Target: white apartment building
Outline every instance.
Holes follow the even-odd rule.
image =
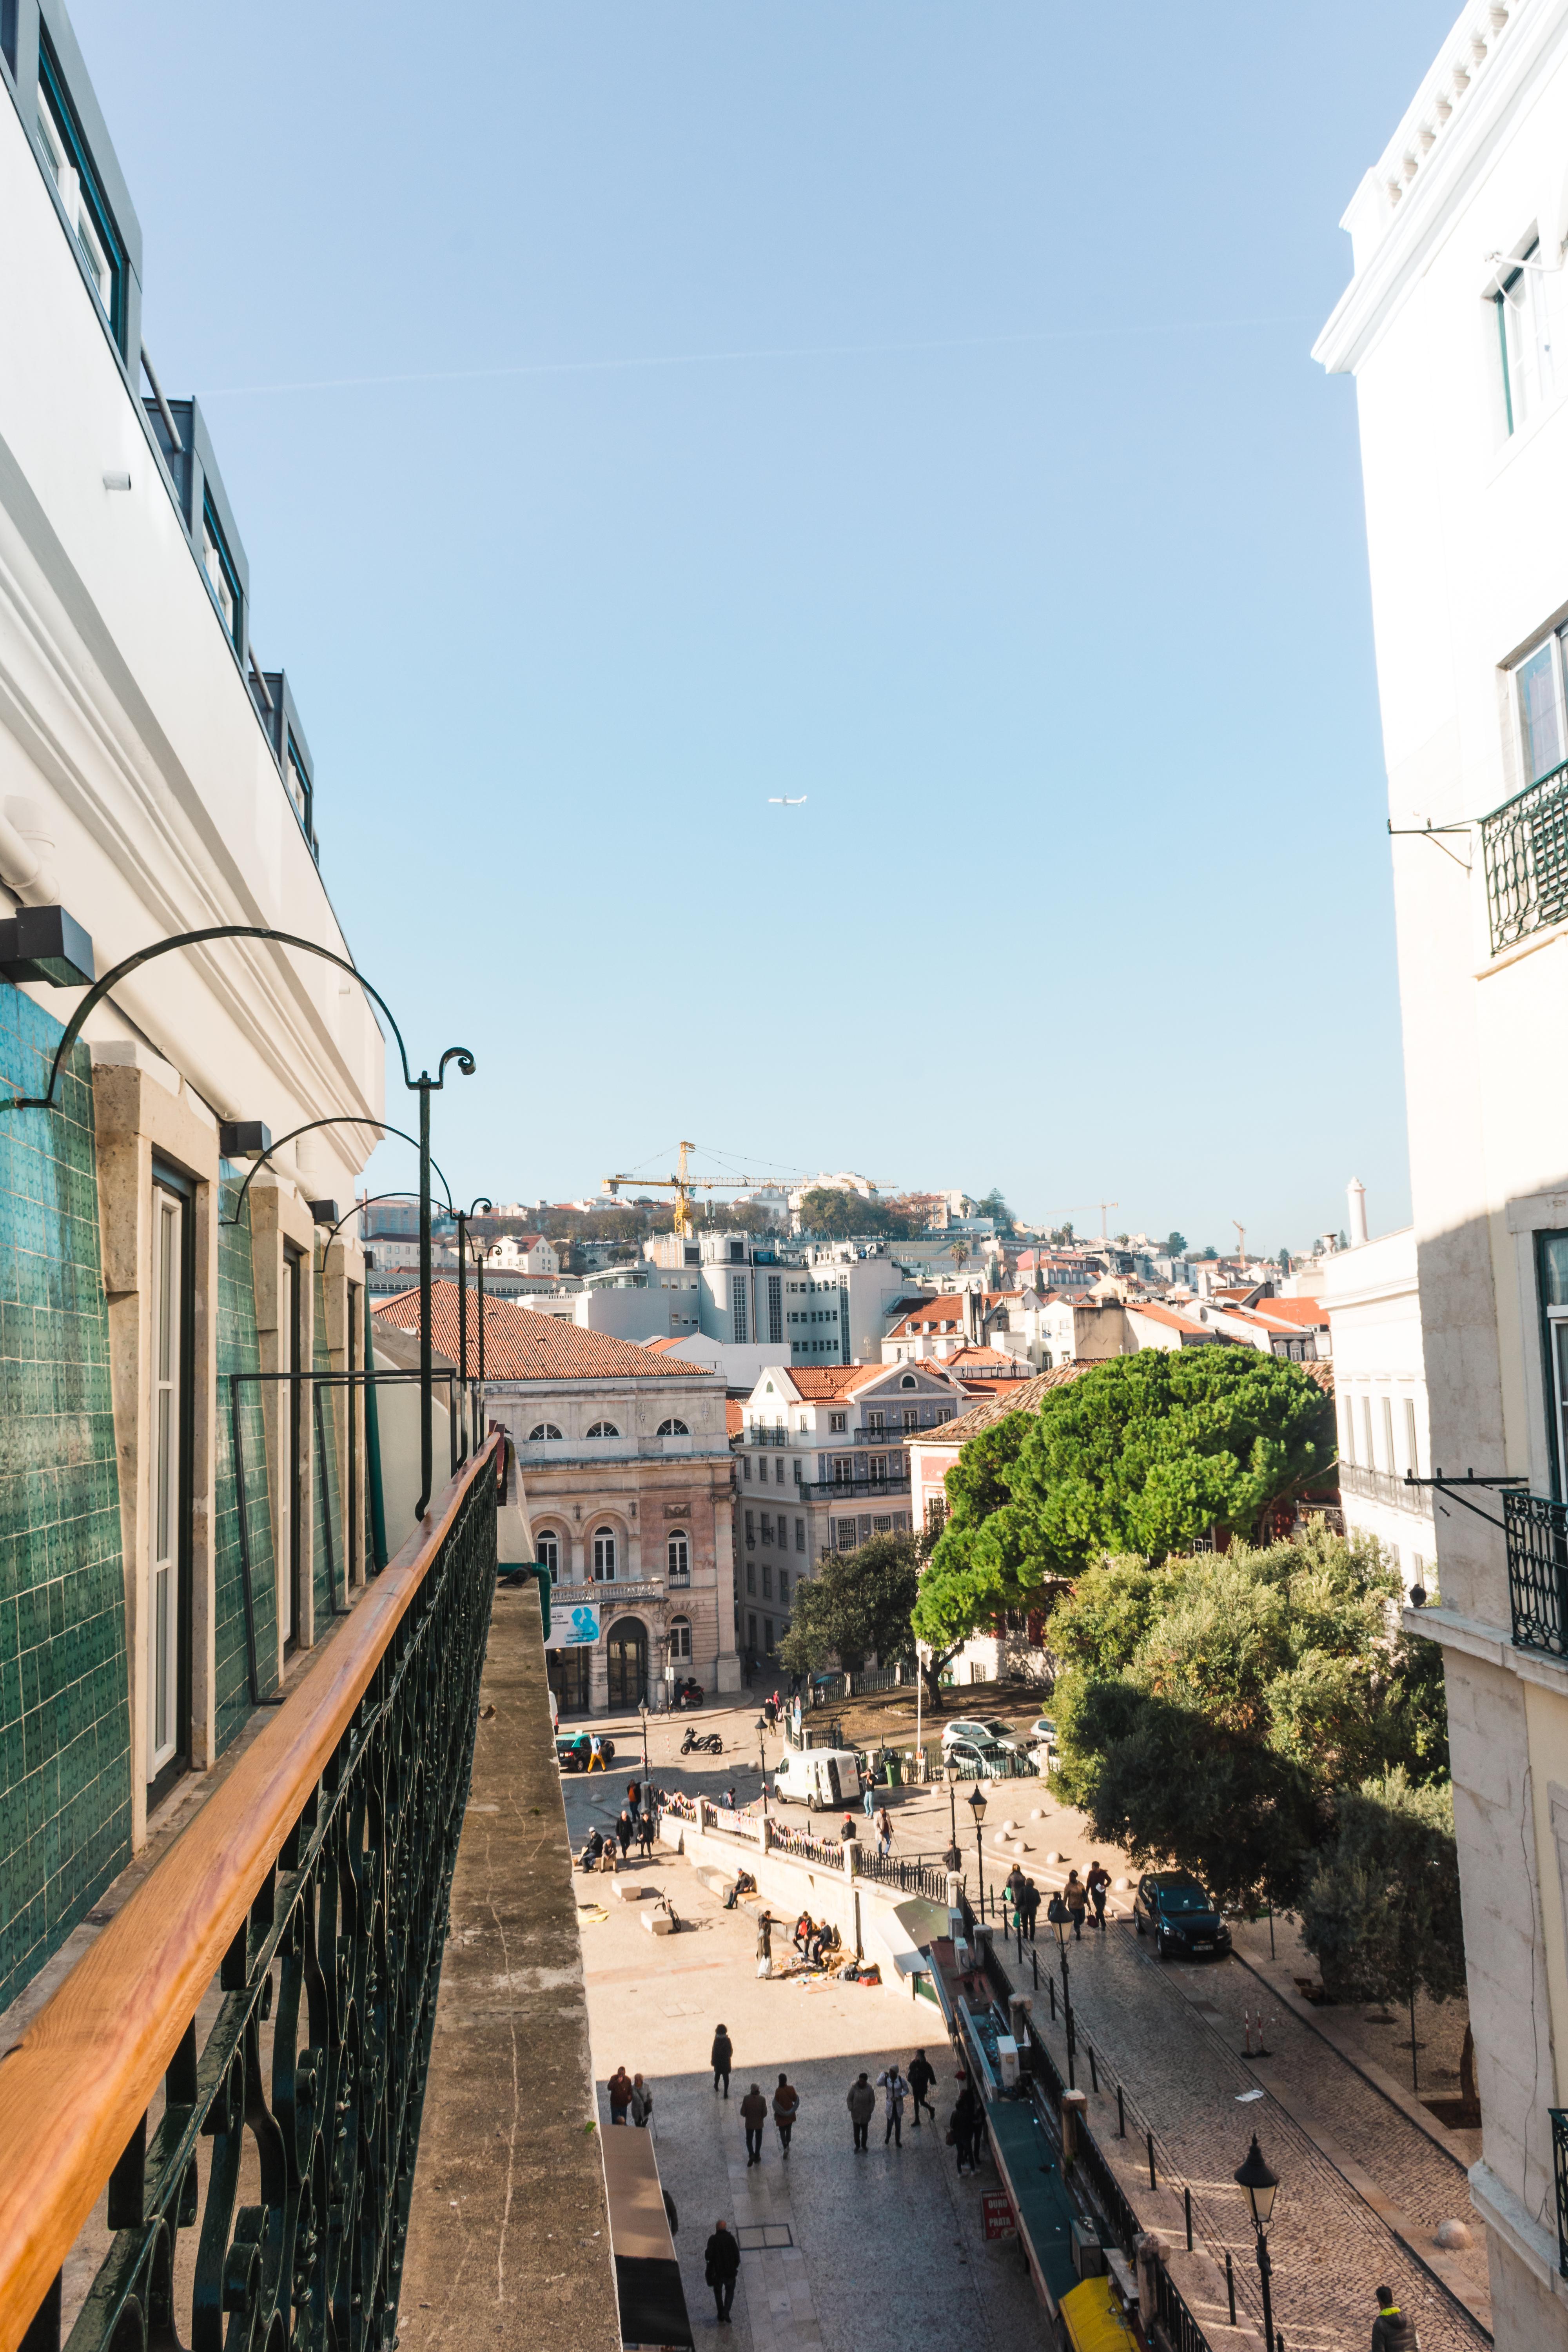
[[[1347,212],[1354,275],[1316,346],[1324,366],[1356,377],[1394,864],[1418,1286],[1432,1460],[1447,1471],[1528,1481],[1516,1494],[1476,1496],[1487,1514],[1435,1500],[1439,1603],[1405,1620],[1444,1643],[1470,1997],[1483,2118],[1483,2156],[1470,2172],[1473,2202],[1487,2224],[1499,2352],[1568,2346],[1568,1097],[1555,1076],[1568,1040],[1568,0],[1500,0],[1466,6]],[[1389,1379],[1394,1461],[1406,1442],[1398,1381]],[[1373,1412],[1372,1450],[1383,1443],[1381,1396]]]
[[[1331,1325],[1340,1457],[1339,1480],[1345,1528],[1375,1537],[1399,1568],[1407,1590],[1418,1588],[1435,1597],[1436,1537],[1432,1489],[1405,1483],[1407,1472],[1419,1480],[1431,1475],[1431,1455],[1415,1230],[1406,1228],[1371,1241],[1363,1234],[1326,1260],[1322,1304]]]

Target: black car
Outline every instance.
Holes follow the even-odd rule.
[[[1232,1940],[1218,1908],[1195,1877],[1183,1871],[1147,1873],[1139,1881],[1133,1912],[1137,1935],[1152,1934],[1160,1958],[1228,1951]]]

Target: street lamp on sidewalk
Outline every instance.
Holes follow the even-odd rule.
[[[768,1727],[765,1716],[760,1715],[755,1727],[759,1737],[759,1755],[762,1778],[762,1794],[764,1816],[768,1813],[768,1796],[765,1758],[765,1733]]]
[[[977,1854],[977,1890],[981,1920],[984,1918],[984,1898],[982,1839],[981,1832],[986,1811],[986,1801],[977,1781],[968,1803],[974,1822]]]
[[[650,1771],[647,1738],[648,1716],[649,1712],[646,1692],[638,1701],[638,1710],[641,1721],[644,1776],[645,1785],[649,1780]]]
[[[1255,2133],[1247,2158],[1232,2176],[1247,2195],[1256,2235],[1256,2254],[1261,2286],[1265,2346],[1273,2352],[1276,2341],[1273,2328],[1270,2289],[1271,2263],[1266,2237],[1279,2183],[1264,2159]]]
[[[1076,2037],[1070,1998],[1069,1975],[1066,1947],[1068,1928],[1071,1921],[1071,1914],[1059,1891],[1052,1896],[1047,1911],[1047,1923],[1055,1929],[1059,1949],[1068,2059],[1068,2088],[1076,2088],[1075,2073]]]

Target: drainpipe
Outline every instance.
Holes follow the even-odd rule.
[[[0,878],[25,905],[46,905],[58,903],[58,886],[51,863],[56,844],[38,804],[25,798],[6,797],[0,818]]]

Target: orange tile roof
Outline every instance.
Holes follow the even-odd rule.
[[[537,1312],[517,1300],[487,1297],[485,1302],[486,1378],[497,1381],[713,1378],[708,1368],[576,1327],[574,1323]],[[432,1285],[431,1339],[433,1348],[455,1366],[458,1356],[458,1296],[457,1284],[439,1280]],[[373,1309],[376,1321],[417,1338],[419,1327],[419,1293],[417,1286],[390,1297]],[[469,1377],[478,1377],[478,1307],[470,1292],[468,1318]]]
[[[1327,1328],[1330,1318],[1321,1299],[1308,1297],[1271,1297],[1258,1301],[1255,1311],[1265,1317],[1280,1318],[1304,1327]]]
[[[993,1369],[1005,1372],[1010,1370],[1020,1360],[993,1347],[968,1345],[955,1350],[952,1356],[942,1360],[942,1368],[962,1377],[971,1372],[981,1375]]]
[[[1037,1411],[1045,1395],[1051,1390],[1069,1383],[1092,1368],[1092,1360],[1079,1360],[1068,1364],[1056,1366],[1024,1381],[1003,1384],[959,1419],[912,1434],[905,1441],[908,1445],[961,1445],[971,1436],[1014,1413]]]
[[[1127,1303],[1127,1313],[1152,1319],[1173,1328],[1203,1338],[1214,1339],[1219,1336],[1205,1326],[1152,1301],[1142,1300]],[[1226,1312],[1237,1311],[1227,1307]]]
[[[726,1426],[728,1435],[732,1438],[744,1431],[744,1414],[742,1405],[736,1401],[726,1399]]]
[[[885,1336],[891,1338],[925,1336],[925,1325],[945,1321],[961,1329],[963,1318],[965,1294],[947,1294],[924,1299]],[[980,1293],[983,1314],[990,1312],[1007,1297],[1019,1297],[1022,1294],[1016,1290],[1009,1293]]]

